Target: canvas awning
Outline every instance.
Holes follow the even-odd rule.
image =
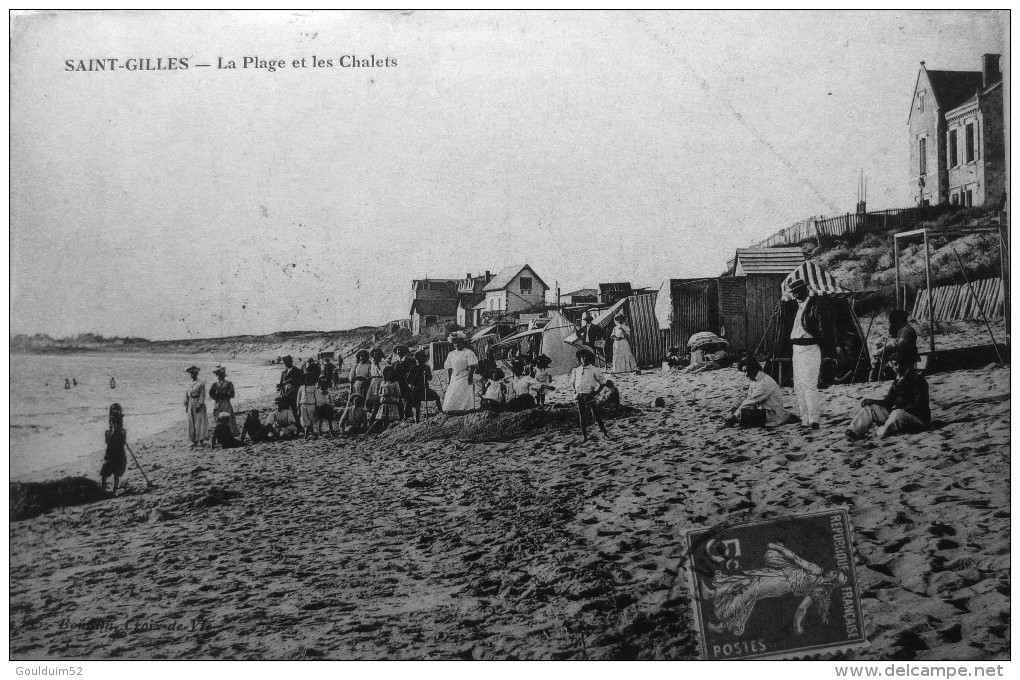
[[[493,346],[502,346],[507,345],[524,338],[530,336],[543,333],[544,329],[542,328],[535,328],[519,332],[511,335],[493,344]]]
[[[615,323],[613,319],[616,314],[623,306],[627,302],[628,298],[623,298],[601,312],[592,322],[595,325],[605,328]],[[578,340],[576,331],[570,335],[564,341],[571,344],[576,344]]]
[[[836,279],[819,265],[812,261],[807,261],[800,265],[785,278],[782,283],[782,299],[791,300],[795,298],[790,291],[790,284],[798,279],[807,282],[810,296],[830,296],[845,297],[854,293],[840,285]]]
[[[496,325],[489,325],[481,328],[472,335],[471,339],[472,341],[496,335],[498,335]]]
[[[705,331],[693,334],[687,344],[690,349],[694,350],[707,345],[717,345],[715,344],[729,345],[728,341],[711,332]]]

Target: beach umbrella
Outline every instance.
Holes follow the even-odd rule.
[[[790,286],[794,281],[801,280],[807,283],[809,296],[833,296],[844,297],[853,293],[840,285],[836,279],[819,265],[812,261],[806,261],[793,270],[784,280],[782,284],[782,299],[787,300],[795,299],[790,290]]]
[[[693,334],[687,344],[689,349],[696,350],[703,346],[721,344],[728,347],[728,341],[711,332],[706,331]]]

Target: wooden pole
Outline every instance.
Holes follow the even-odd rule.
[[[926,285],[928,292],[929,305],[928,312],[930,343],[930,347],[929,366],[934,366],[935,352],[934,306],[932,303],[932,292],[930,272],[930,249],[928,231],[926,228],[923,234],[924,238]]]
[[[894,304],[894,309],[900,309],[900,272],[898,252],[898,240],[894,235],[893,239],[894,243],[895,282],[894,295],[895,299]]]
[[[1002,283],[1003,295],[1003,309],[1006,328],[1010,329],[1010,304],[1007,268],[1005,253],[1005,239],[1003,233],[1003,228],[1001,224],[999,226],[999,248],[1000,270],[1000,278]]]

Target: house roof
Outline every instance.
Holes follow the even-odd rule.
[[[632,289],[630,282],[618,282],[616,283],[602,283],[598,284],[600,293],[630,293]]]
[[[972,96],[983,87],[983,75],[981,71],[952,71],[930,70],[925,69],[937,103],[943,111],[955,108]]]
[[[451,316],[456,316],[457,312],[458,300],[443,300],[417,299],[412,302],[410,313],[412,316],[416,313],[420,315]]]
[[[736,263],[744,274],[787,274],[795,269],[806,260],[801,247],[791,247],[787,248],[736,249]]]
[[[959,104],[945,114],[947,118],[951,116],[957,111],[966,107],[966,106],[975,104],[979,95],[983,97],[987,95],[1003,85],[1003,81],[1000,80],[981,90]]]
[[[459,306],[465,309],[474,309],[478,305],[484,303],[485,297],[485,293],[460,293],[458,296],[458,300]]]
[[[590,288],[583,288],[572,292],[567,293],[563,295],[564,297],[571,296],[596,296],[598,292],[596,289]]]
[[[503,290],[526,268],[530,270],[540,285],[547,291],[549,288],[534,271],[528,264],[522,265],[512,265],[505,267],[485,286],[484,291],[489,292]]]

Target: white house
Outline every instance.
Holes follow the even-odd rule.
[[[485,311],[489,313],[509,313],[539,310],[544,303],[546,292],[549,288],[528,264],[508,266],[501,270],[484,288],[485,298]]]

